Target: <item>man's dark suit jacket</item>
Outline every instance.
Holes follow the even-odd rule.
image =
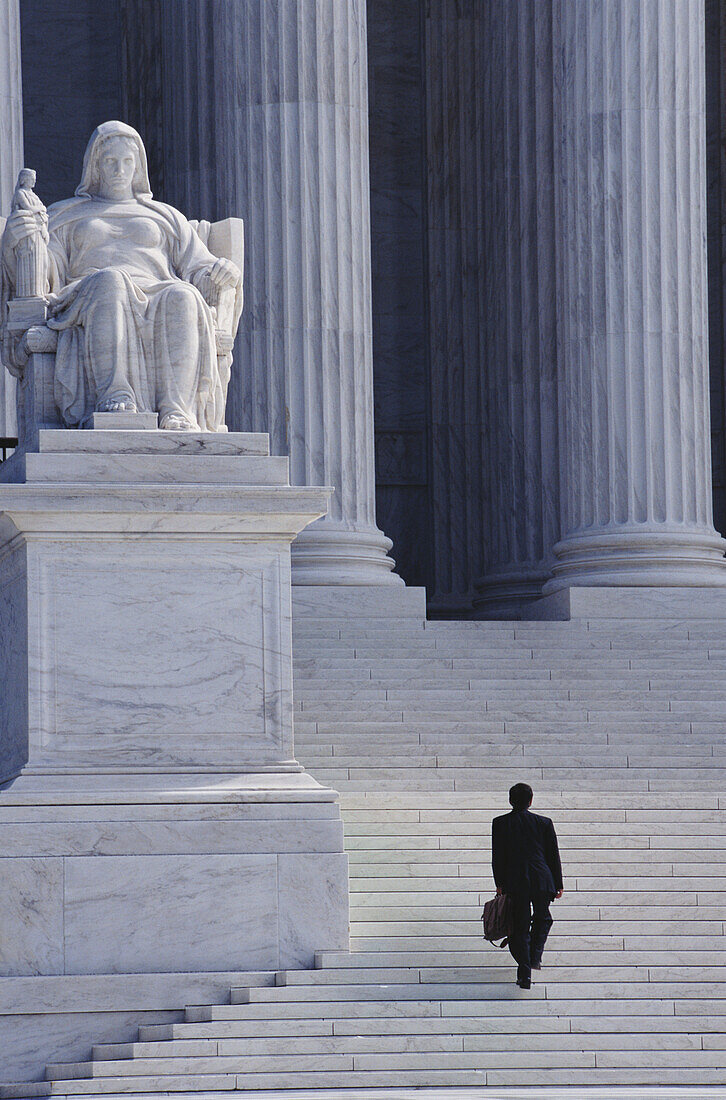
[[[492,865],[495,884],[506,894],[532,897],[537,894],[548,894],[553,897],[563,886],[561,865],[557,840],[552,820],[528,811],[512,811],[496,818],[492,821]]]

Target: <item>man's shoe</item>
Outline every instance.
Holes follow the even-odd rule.
[[[529,990],[531,987],[531,979],[522,979],[518,978],[516,984],[522,989]]]
[[[534,970],[540,971],[542,968],[541,963],[532,963],[531,965],[531,969]]]

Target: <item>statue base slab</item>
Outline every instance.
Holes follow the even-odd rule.
[[[266,971],[312,965],[315,950],[348,948],[347,867],[337,795],[306,774],[293,755],[290,545],[299,530],[325,511],[328,490],[289,486],[286,459],[269,457],[266,436],[135,431],[40,431],[37,450],[17,452],[3,467],[0,488],[0,702],[0,834],[0,984],[15,981],[12,1017],[37,1015],[38,982],[72,983],[75,975],[187,975],[193,992],[195,975],[247,970]],[[77,1032],[88,1037],[88,1020],[69,1012],[61,1024],[70,1050]],[[38,1046],[22,1055],[31,1076]],[[182,1008],[187,996],[178,991],[169,1011]]]
[[[154,430],[158,428],[158,414],[150,412],[133,412],[122,411],[118,412],[94,412],[90,426],[93,430]]]

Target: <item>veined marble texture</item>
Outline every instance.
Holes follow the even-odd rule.
[[[87,854],[74,854],[82,848],[79,826],[66,825],[53,847],[60,855],[20,856],[3,851],[0,861],[0,895],[4,915],[0,938],[0,985],[4,976],[210,972],[232,968],[269,970],[311,966],[316,949],[346,949],[348,941],[348,893],[347,858],[342,852],[342,830],[339,815],[315,826],[302,799],[289,819],[278,819],[272,804],[256,838],[248,832],[244,840],[231,843],[214,826],[213,818],[193,823],[198,839],[194,845],[173,841],[174,825],[163,828],[152,819],[133,827],[134,807],[126,804],[126,821],[110,825],[101,821],[85,827],[85,833],[96,832],[96,844],[85,843]],[[36,834],[31,846],[40,846],[40,826],[0,824],[0,842],[7,834],[12,853],[13,837]],[[56,837],[52,822],[44,822],[47,832]],[[109,834],[115,835],[115,844],[104,843]],[[180,819],[185,811],[177,809],[172,816]],[[176,827],[181,837],[184,823],[179,820]]]
[[[28,552],[29,580],[33,594],[30,662],[32,710],[30,743],[43,759],[63,751],[67,738],[86,732],[94,736],[97,752],[89,751],[88,760],[104,756],[104,735],[157,740],[195,734],[224,736],[230,764],[266,764],[292,757],[290,652],[280,649],[280,609],[286,564],[279,552],[270,554],[237,546],[145,540],[130,546],[120,541],[86,546],[63,541],[33,545]]]
[[[2,858],[2,872],[0,876],[0,904],[3,914],[3,921],[0,930],[0,975],[58,974],[63,972],[64,947],[63,942],[64,903],[63,896],[64,859],[41,856],[33,858]]]
[[[266,969],[277,954],[277,908],[275,855],[218,855],[208,852],[200,856],[162,855],[68,858],[64,862],[64,956],[66,973],[122,973],[187,970]]]

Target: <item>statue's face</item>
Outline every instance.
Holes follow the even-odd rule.
[[[121,137],[112,138],[105,143],[101,151],[98,164],[99,172],[99,193],[102,198],[117,199],[131,198],[133,194],[132,186],[137,162],[136,150],[133,143]]]

